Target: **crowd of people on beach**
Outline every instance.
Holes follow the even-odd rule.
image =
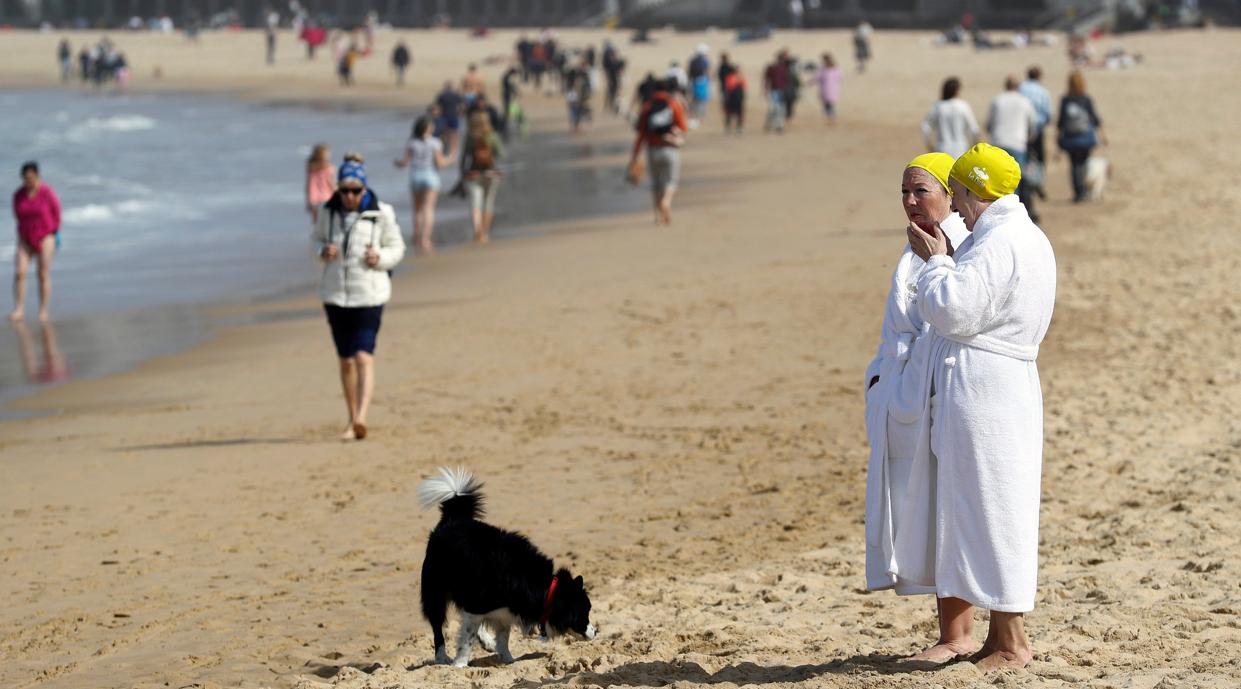
[[[130,69],[127,58],[108,37],[104,36],[93,45],[83,45],[77,53],[75,62],[72,45],[68,38],[63,38],[57,46],[56,58],[62,84],[72,82],[75,73],[81,85],[93,85],[97,90],[110,83],[118,89],[124,88],[129,81]]]

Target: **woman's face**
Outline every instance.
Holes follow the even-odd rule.
[[[347,210],[352,211],[358,209],[365,191],[365,187],[355,180],[350,180],[341,185],[339,189],[342,206]]]
[[[27,170],[22,173],[23,183],[27,189],[35,189],[39,183],[39,172],[32,170]]]
[[[978,203],[978,198],[968,191],[966,187],[954,179],[950,178],[949,185],[953,193],[951,199],[951,209],[959,214],[963,219],[967,229],[972,232],[977,219],[985,207]]]
[[[902,204],[909,221],[929,232],[934,225],[946,219],[951,211],[951,199],[941,183],[927,171],[920,168],[907,168],[903,174],[901,188]]]

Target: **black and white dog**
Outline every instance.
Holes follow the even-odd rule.
[[[522,535],[493,527],[479,520],[483,512],[481,486],[465,468],[441,468],[438,475],[424,481],[418,488],[418,498],[424,510],[439,505],[442,517],[430,535],[422,570],[421,599],[423,613],[433,628],[436,662],[449,663],[443,631],[449,602],[459,609],[462,618],[453,665],[461,667],[468,665],[475,636],[488,651],[495,651],[503,663],[514,661],[508,647],[509,631],[515,626],[528,633],[536,629],[548,637],[571,633],[586,639],[594,639],[596,631],[589,621],[590,603],[581,576],[574,578],[566,568],[553,571],[553,562]]]

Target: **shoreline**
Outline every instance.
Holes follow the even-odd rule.
[[[903,243],[896,174],[919,147],[918,124],[945,73],[959,74],[977,114],[1008,73],[1040,59],[1056,95],[1066,74],[1061,51],[939,51],[901,35],[875,34],[875,60],[865,76],[846,75],[840,121],[830,129],[811,105],[784,136],[761,134],[761,98],[751,97],[750,129],[742,138],[719,133],[717,112],[688,141],[683,176],[690,181],[678,195],[671,228],[653,228],[646,212],[555,226],[543,235],[428,261],[390,303],[377,355],[379,382],[366,442],[336,442],[343,411],[330,342],[311,299],[292,303],[286,320],[235,327],[213,342],[119,375],[49,391],[41,400],[63,414],[0,423],[0,597],[1,684],[21,689],[138,688],[191,685],[314,689],[563,687],[761,685],[873,689],[920,682],[958,689],[999,682],[1029,687],[1234,686],[1238,682],[1236,496],[1241,489],[1241,341],[1232,335],[1241,320],[1227,259],[1241,250],[1241,237],[1225,230],[1241,203],[1230,182],[1241,163],[1227,154],[1238,96],[1218,88],[1241,55],[1240,31],[1124,37],[1146,60],[1138,69],[1086,75],[1112,144],[1102,151],[1116,170],[1102,202],[1072,205],[1064,161],[1049,160],[1049,199],[1039,209],[1059,263],[1056,313],[1038,361],[1046,405],[1038,601],[1026,620],[1036,656],[1027,669],[985,676],[968,662],[921,674],[892,663],[934,641],[932,602],[864,591],[862,374],[875,344],[891,269]],[[432,515],[415,509],[415,486],[438,466],[461,464],[485,481],[489,522],[527,534],[548,555],[586,578],[599,637],[591,643],[514,641],[512,666],[481,653],[469,670],[429,665],[432,635],[417,610],[418,572]],[[719,36],[675,35],[633,54],[637,71]],[[806,33],[786,39],[801,53],[849,50],[843,32]],[[581,148],[628,131],[619,122],[576,140]],[[461,39],[436,45],[460,64],[476,53]],[[787,38],[736,50],[747,67]],[[248,68],[240,58],[213,66],[218,80]]]
[[[286,303],[298,303],[308,294],[314,294],[314,280],[289,277],[300,283],[291,287],[287,279],[263,292],[158,305],[148,309],[113,309],[53,318],[51,342],[60,341],[62,351],[80,349],[82,344],[70,338],[66,348],[64,333],[99,329],[90,327],[92,322],[141,320],[151,335],[142,339],[147,354],[134,356],[127,346],[125,353],[86,351],[91,364],[73,366],[74,357],[69,357],[68,377],[50,385],[29,380],[24,384],[10,387],[0,394],[0,421],[56,411],[33,412],[21,403],[51,388],[72,384],[77,379],[94,379],[134,369],[150,358],[166,357],[209,342],[224,329],[261,320],[265,312]],[[220,101],[243,102],[265,107],[317,110],[328,108],[345,114],[371,112],[401,114],[403,110],[390,103],[379,102],[360,104],[306,100],[265,100],[252,93],[249,98],[240,92],[148,89],[133,91],[145,95],[174,95],[191,99],[202,97]],[[508,162],[521,168],[534,159],[556,165],[573,165],[575,160],[548,157],[546,146],[559,147],[570,135],[548,130],[532,130],[530,143],[518,144],[518,154]],[[508,212],[501,208],[501,227],[495,239],[502,241],[527,238],[540,234],[542,222],[510,204]],[[573,223],[614,213],[623,205],[636,206],[633,202],[584,208],[580,201],[574,204],[578,214],[559,221]],[[454,254],[469,242],[448,239],[437,247],[437,254]],[[0,332],[0,345],[12,345],[7,341],[20,335],[22,352],[35,348],[24,333],[11,335]],[[417,263],[428,259],[409,252],[398,273],[412,273]],[[406,201],[393,199],[402,220],[402,233],[409,235]],[[460,219],[447,226],[442,218],[438,228],[442,239],[462,233],[445,231],[455,228]],[[13,89],[19,91],[48,92],[48,86]],[[161,314],[167,328],[152,322],[152,314]],[[28,323],[34,331],[46,331],[41,323]],[[42,348],[45,357],[54,356],[44,341]],[[230,318],[222,318],[217,314],[225,311],[235,314]],[[586,160],[587,166],[596,166],[598,161]],[[184,334],[187,323],[194,336]],[[35,378],[33,370],[27,372],[27,379]],[[115,94],[97,94],[105,99]],[[398,283],[410,279],[397,277]]]

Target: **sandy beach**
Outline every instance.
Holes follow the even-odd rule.
[[[846,70],[840,122],[829,130],[807,92],[796,124],[783,136],[761,134],[760,67],[784,44],[807,58],[829,49],[851,68],[847,32],[779,34],[770,42],[726,47],[750,76],[749,126],[744,138],[723,136],[717,112],[690,138],[672,227],[655,229],[647,212],[551,223],[534,237],[420,259],[396,280],[377,354],[378,384],[368,441],[346,444],[333,440],[343,420],[334,354],[316,297],[234,308],[271,320],[225,330],[207,344],[98,380],[72,382],[13,405],[38,415],[0,424],[0,687],[137,687],[402,689],[420,687],[971,687],[1226,688],[1241,685],[1238,501],[1241,458],[1241,305],[1224,265],[1241,249],[1238,145],[1234,65],[1241,64],[1241,31],[1219,30],[1104,39],[1145,56],[1139,68],[1085,75],[1112,144],[1103,151],[1116,170],[1102,202],[1072,206],[1065,159],[1052,161],[1042,225],[1055,247],[1060,272],[1056,314],[1039,360],[1046,405],[1039,599],[1027,622],[1036,658],[1028,668],[983,675],[969,663],[910,673],[891,662],[933,641],[932,601],[864,591],[862,518],[866,463],[862,376],[876,344],[889,275],[905,241],[898,183],[903,163],[922,150],[918,124],[949,73],[962,77],[965,97],[981,115],[1007,75],[1040,63],[1054,98],[1062,94],[1067,68],[1063,47],[985,53],[930,46],[930,33],[878,33],[873,66],[863,77]],[[486,482],[489,521],[524,532],[549,555],[585,576],[600,637],[591,643],[514,639],[512,666],[483,653],[469,669],[434,666],[430,630],[417,608],[419,569],[433,514],[417,510],[414,487],[437,466],[464,464]],[[325,56],[310,65],[286,32],[276,67],[263,67],[261,33],[205,34],[197,47],[176,36],[113,34],[135,68],[134,88],[226,92],[264,100],[420,107],[442,81],[483,56],[507,54],[516,32],[472,42],[461,33],[412,33],[412,87],[394,93],[382,57],[363,62],[357,89],[344,96]],[[0,84],[49,85],[58,34],[5,33]],[[612,34],[630,60],[629,82],[706,42],[720,50],[731,35],[656,33],[654,45],[637,47]],[[602,115],[575,143],[606,152],[578,164],[621,175],[629,129]],[[535,128],[568,131],[561,101],[532,97]],[[564,31],[566,45],[602,40],[603,32]],[[376,54],[386,57],[394,36],[381,35]],[[501,65],[483,68],[494,85]]]

